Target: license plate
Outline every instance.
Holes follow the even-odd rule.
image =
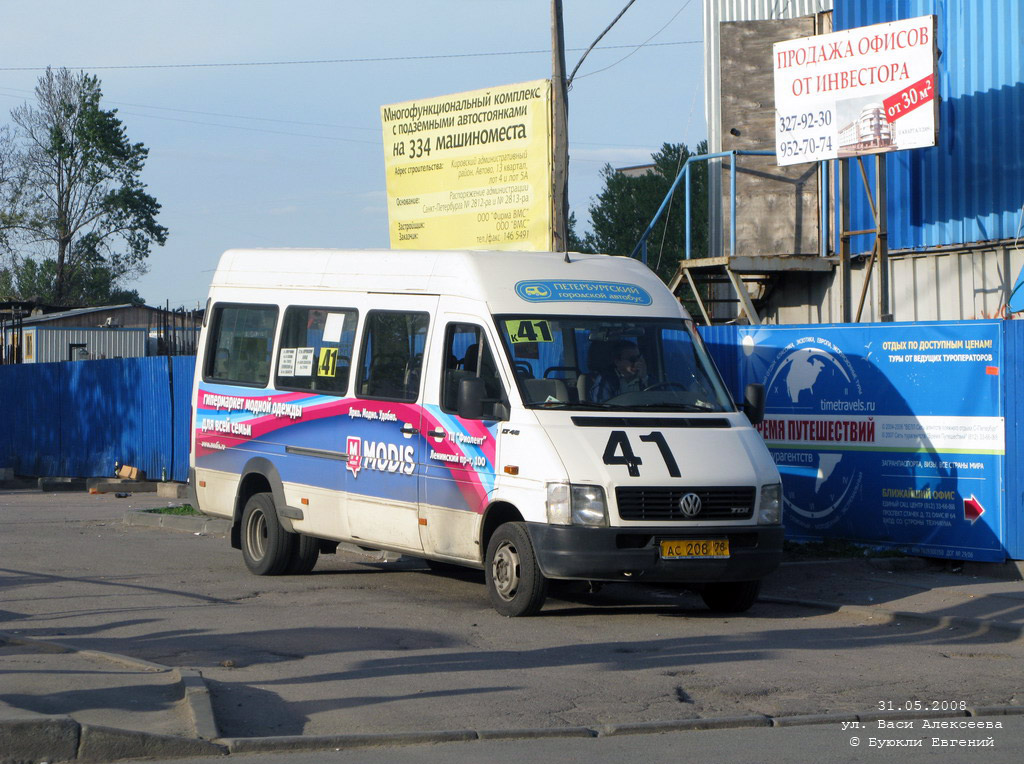
[[[730,558],[729,543],[727,539],[693,539],[689,540],[664,540],[660,542],[661,559],[677,559],[682,558],[703,559]]]

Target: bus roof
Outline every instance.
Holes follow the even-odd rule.
[[[610,314],[640,307],[661,315],[678,313],[680,305],[650,268],[633,259],[616,256],[542,252],[294,249],[233,249],[223,253],[213,280],[213,287],[248,290],[282,289],[452,295],[485,300],[492,313],[539,312],[562,313],[594,312],[595,302],[604,303]]]

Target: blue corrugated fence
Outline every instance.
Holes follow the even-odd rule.
[[[95,477],[112,475],[116,461],[143,469],[150,478],[185,481],[188,473],[189,405],[195,360],[192,356],[117,359],[79,362],[0,366],[0,466],[13,468],[18,475]]]
[[[836,31],[931,14],[937,15],[939,122],[938,144],[934,147],[886,154],[889,204],[889,246],[893,249],[916,249],[1015,238],[1020,220],[1022,179],[1024,175],[1024,51],[1020,36],[1024,25],[1024,7],[1019,0],[845,0],[835,4],[834,21]],[[855,176],[851,198],[852,230],[865,230],[874,226],[869,203]],[[856,236],[853,241],[854,252],[871,251],[873,236]],[[874,162],[866,162],[868,176],[874,184]]]

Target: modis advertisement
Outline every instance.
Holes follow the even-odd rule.
[[[390,243],[393,249],[469,249],[547,251],[551,249],[551,169],[550,82],[541,80],[385,106],[381,108],[389,217]]]

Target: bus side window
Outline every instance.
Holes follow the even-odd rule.
[[[429,323],[429,314],[421,312],[407,312],[375,310],[368,313],[365,325],[359,374],[358,396],[411,402],[417,400],[427,330]]]
[[[302,306],[291,306],[286,309],[282,327],[275,381],[275,388],[304,390],[343,395],[347,392],[357,316],[357,311],[352,309]]]
[[[220,304],[214,306],[212,330],[208,344],[205,361],[204,376],[211,381],[249,385],[266,386],[269,379],[270,363],[279,308],[272,305],[242,305]]]
[[[443,374],[441,393],[442,409],[453,414],[457,411],[459,386],[463,379],[477,377],[483,380],[485,388],[483,419],[501,419],[507,417],[507,398],[496,364],[481,327],[472,324],[450,323],[447,327],[443,352],[447,360]]]

